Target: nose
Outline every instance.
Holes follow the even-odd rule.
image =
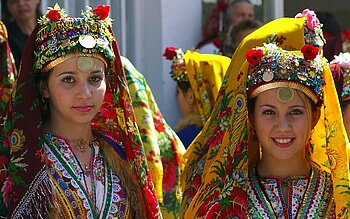
[[[282,116],[278,118],[276,126],[277,130],[282,132],[286,132],[291,130],[291,125],[289,119],[286,117]]]
[[[78,97],[80,99],[88,99],[92,97],[92,92],[91,87],[87,82],[83,81],[81,81],[78,86],[77,98]]]

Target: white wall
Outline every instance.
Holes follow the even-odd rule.
[[[201,13],[202,7],[201,0],[191,0],[189,4],[188,0],[127,0],[127,15],[130,26],[127,27],[128,31],[127,56],[145,76],[152,90],[156,100],[164,116],[169,124],[174,127],[181,116],[177,103],[175,90],[176,84],[171,78],[169,74],[170,68],[170,62],[161,56],[166,46],[173,46],[180,47],[185,51],[192,48],[201,38]]]

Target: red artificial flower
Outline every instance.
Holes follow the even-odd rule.
[[[253,65],[254,65],[258,64],[260,60],[264,55],[262,50],[258,49],[253,49],[246,52],[246,58],[249,63]]]
[[[342,41],[346,41],[346,40],[350,39],[350,31],[348,29],[344,29],[341,31]]]
[[[110,10],[110,6],[103,5],[99,4],[92,12],[96,15],[102,20],[103,20],[108,17]]]
[[[313,46],[309,44],[306,44],[302,47],[301,52],[303,53],[305,61],[306,60],[311,60],[315,59],[315,58],[317,55],[319,50],[318,48]]]
[[[169,60],[173,60],[173,58],[177,56],[177,52],[175,52],[179,49],[175,47],[173,47],[169,46],[171,47],[166,47],[165,52],[161,55],[164,57]]]
[[[212,40],[212,41],[215,46],[220,49],[222,48],[222,46],[221,39],[218,37]]]
[[[51,9],[53,10],[48,11],[46,15],[46,19],[47,18],[51,20],[56,21],[60,19],[61,17],[61,15],[60,10],[55,9]]]
[[[225,11],[228,6],[228,5],[225,1],[221,1],[217,3],[217,7],[218,7],[220,11]]]

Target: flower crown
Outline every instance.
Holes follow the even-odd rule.
[[[112,42],[116,40],[111,30],[111,19],[107,18],[111,7],[100,5],[93,10],[87,6],[87,10],[82,12],[82,17],[68,17],[64,9],[62,9],[56,4],[53,8],[49,8],[45,15],[39,19],[39,29],[35,39],[34,50],[34,59],[33,70],[41,72],[46,72],[65,60],[69,54],[78,54],[82,56],[90,56],[98,58],[107,63],[109,67],[113,67],[112,63],[115,59],[115,55],[112,46]]]
[[[341,53],[337,56],[335,56],[335,59],[330,62],[330,65],[338,65],[340,66],[343,77],[343,84],[341,94],[341,100],[344,101],[350,100],[350,53]]]
[[[184,54],[181,48],[171,47],[166,47],[165,51],[162,56],[169,60],[173,61],[172,62],[170,74],[173,79],[177,82],[187,82],[189,81],[186,69],[185,67]]]
[[[304,34],[305,44],[309,44],[318,47],[323,47],[326,41],[323,35],[322,26],[322,25],[319,21],[314,11],[308,9],[304,9],[302,13],[298,13],[295,17],[296,18],[306,18],[304,25]]]
[[[304,58],[283,49],[272,43],[264,44],[263,47],[257,47],[246,52],[246,57],[249,64],[248,80],[247,82],[248,98],[254,98],[260,93],[267,90],[279,87],[288,87],[299,90],[306,94],[315,104],[322,104],[323,97],[322,90],[322,86],[324,82],[322,74],[323,74],[323,67],[326,63],[326,59],[318,54],[318,48],[308,44],[305,45],[301,50],[304,56]]]

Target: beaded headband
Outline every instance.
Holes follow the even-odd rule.
[[[300,50],[304,54],[304,58],[289,51],[284,50],[273,43],[265,44],[262,47],[257,47],[251,50],[247,51],[246,56],[249,65],[247,86],[248,94],[248,99],[253,98],[262,92],[268,90],[281,87],[285,87],[300,90],[310,98],[315,104],[322,104],[323,101],[322,86],[324,82],[322,74],[323,74],[323,66],[327,63],[326,59],[318,54],[318,48],[307,44]]]
[[[187,82],[189,81],[187,73],[185,66],[184,54],[181,48],[171,47],[166,47],[166,49],[162,56],[169,60],[173,61],[172,62],[170,74],[174,81],[175,80],[177,82]]]
[[[47,72],[73,55],[92,57],[97,58],[104,62],[108,67],[113,68],[112,62],[115,60],[115,55],[113,51],[112,44],[115,39],[111,31],[111,21],[108,16],[111,7],[100,5],[92,10],[89,6],[85,12],[82,12],[82,17],[68,17],[63,9],[62,9],[56,4],[53,8],[49,8],[45,15],[39,19],[39,29],[35,40],[34,49],[34,63],[33,67],[34,71]]]
[[[340,98],[342,102],[350,100],[350,53],[341,53],[337,56],[335,56],[335,59],[330,62],[331,70],[333,65],[337,65],[340,67],[342,76],[343,76],[343,84]]]

